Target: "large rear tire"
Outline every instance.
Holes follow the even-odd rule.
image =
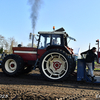
[[[12,54],[13,55],[8,55],[3,59],[2,64],[2,69],[3,73],[9,76],[16,76],[20,74],[21,74],[22,71],[24,67],[23,60],[20,56]]]
[[[71,64],[71,56],[66,54],[66,52],[62,50],[55,49],[51,49],[53,50],[50,50],[44,53],[40,60],[39,68],[41,73],[45,79],[55,81],[62,81],[66,79],[70,76],[72,67]]]

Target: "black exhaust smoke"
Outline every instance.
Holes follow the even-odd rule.
[[[31,15],[30,16],[32,20],[32,24],[33,32],[34,33],[35,28],[38,16],[39,9],[41,4],[41,0],[29,0],[29,4],[31,5]]]
[[[33,34],[31,34],[32,38],[32,46],[33,48],[34,40],[34,31],[35,29],[38,16],[39,9],[41,4],[41,0],[29,0],[29,4],[31,5],[31,15],[30,16],[32,20],[32,22]]]

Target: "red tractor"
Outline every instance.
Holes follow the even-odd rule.
[[[5,74],[11,76],[15,76],[23,73],[27,73],[31,71],[34,67],[34,69],[38,67],[40,69],[41,75],[43,75],[44,78],[48,80],[55,80],[53,81],[59,80],[57,81],[67,79],[74,70],[76,66],[76,62],[73,54],[73,50],[72,49],[68,47],[67,39],[70,38],[68,39],[76,40],[73,38],[68,36],[68,35],[63,28],[62,28],[49,32],[38,32],[39,36],[37,48],[29,47],[13,47],[13,54],[9,55],[6,56],[2,61],[2,69]]]

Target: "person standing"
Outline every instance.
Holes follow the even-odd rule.
[[[88,67],[88,75],[91,76],[92,80],[93,81],[97,81],[93,78],[95,77],[93,73],[93,69],[94,71],[92,64],[93,66],[93,63],[95,59],[96,57],[97,59],[97,55],[95,54],[96,50],[96,48],[94,47],[91,49],[81,53],[82,58],[84,53],[85,55],[86,53],[86,60],[85,58],[86,64]]]

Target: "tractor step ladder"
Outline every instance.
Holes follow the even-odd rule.
[[[77,81],[84,81],[88,82],[92,83],[90,82],[95,83],[100,83],[100,76],[95,76],[96,81],[94,82],[92,82],[91,76],[90,78],[87,74],[86,67],[86,63],[84,59],[78,59],[77,62]],[[93,69],[94,67],[94,62],[93,64]]]

